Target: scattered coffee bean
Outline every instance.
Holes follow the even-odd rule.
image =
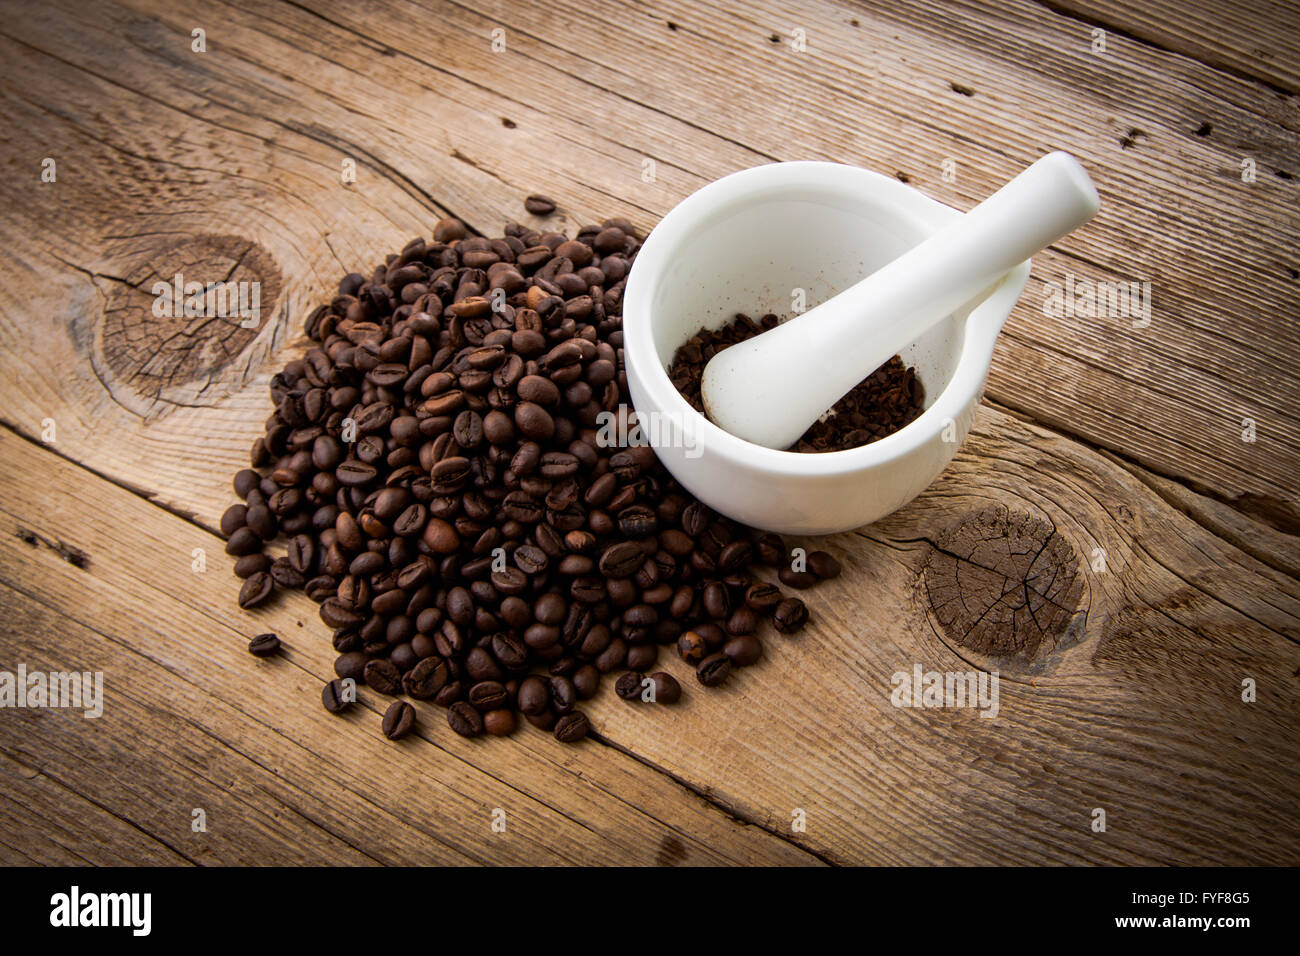
[[[729,677],[731,670],[731,663],[724,653],[715,653],[703,659],[697,667],[696,675],[699,682],[705,686],[712,687],[721,685]]]
[[[272,563],[270,557],[259,552],[240,557],[235,561],[234,570],[236,576],[246,579],[256,573],[270,570]]]
[[[255,636],[249,641],[248,648],[249,652],[255,656],[262,657],[269,657],[279,652],[281,648],[281,641],[275,633],[264,633]]]
[[[620,676],[616,683],[616,693],[622,700],[634,702],[641,700],[643,675],[633,671],[629,671]]]
[[[806,624],[808,617],[807,609],[803,601],[797,598],[790,598],[782,601],[777,607],[773,615],[773,622],[778,632],[785,634],[793,633],[799,630]]]
[[[322,688],[322,702],[325,709],[331,713],[340,713],[349,708],[352,703],[345,695],[342,679],[337,679],[327,682]]]
[[[839,576],[842,570],[841,563],[826,551],[818,550],[807,553],[807,568],[820,579],[831,579]]]
[[[486,733],[495,736],[507,736],[515,731],[516,723],[515,715],[512,710],[502,708],[487,712],[483,716],[483,723]]]
[[[555,201],[547,197],[539,195],[530,195],[525,199],[524,203],[526,211],[533,215],[540,216],[548,216],[556,210],[557,206]]]
[[[730,639],[723,648],[723,652],[734,667],[745,667],[755,663],[762,657],[762,643],[751,634],[743,634]]]
[[[778,573],[779,580],[786,585],[800,590],[809,588],[820,580],[812,571],[796,571],[789,567],[782,567]]]
[[[566,743],[574,743],[586,737],[590,729],[588,718],[580,712],[572,712],[559,717],[555,724],[554,735],[557,740]]]
[[[419,661],[402,677],[402,689],[410,696],[416,699],[428,699],[434,697],[448,681],[449,671],[445,661],[437,656],[429,656]]]
[[[698,664],[708,653],[708,647],[703,636],[695,631],[685,631],[678,639],[677,646],[679,654],[684,661],[690,664]]]
[[[410,703],[403,701],[396,701],[389,706],[382,719],[382,732],[389,740],[398,740],[408,735],[414,728],[416,721],[416,715],[413,707]]]
[[[228,538],[236,531],[246,525],[247,506],[243,504],[233,504],[223,514],[220,520],[220,529],[222,534]]]
[[[681,699],[682,691],[680,683],[669,673],[660,671],[650,675],[654,688],[654,697],[656,702],[669,705],[677,703]]]
[[[375,658],[366,664],[363,673],[366,684],[379,693],[390,696],[398,694],[402,687],[402,675],[398,668],[391,660],[384,658]]]
[[[273,592],[274,583],[268,571],[257,571],[245,580],[238,597],[238,603],[240,607],[247,610],[262,605],[269,599]]]
[[[448,722],[452,730],[463,737],[476,737],[483,733],[484,728],[482,716],[470,703],[463,701],[457,701],[448,707]]]

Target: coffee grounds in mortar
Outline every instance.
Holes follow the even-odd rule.
[[[829,413],[813,424],[790,450],[809,453],[845,450],[870,443],[897,431],[918,417],[923,410],[924,389],[913,368],[905,366],[898,356],[894,356],[840,399]],[[780,322],[775,314],[764,315],[757,323],[748,316],[738,313],[733,321],[714,330],[702,328],[678,349],[668,370],[669,377],[678,390],[697,411],[704,413],[701,395],[701,381],[704,368],[712,357],[729,346],[738,344],[775,327]]]

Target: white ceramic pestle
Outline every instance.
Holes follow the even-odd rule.
[[[771,448],[788,448],[849,390],[941,319],[984,295],[1004,274],[1093,217],[1100,205],[1096,189],[1079,163],[1065,152],[1054,152],[1040,159],[967,214],[836,296],[760,335],[719,352],[706,366],[702,380],[702,397],[708,416],[723,429],[745,440]]]

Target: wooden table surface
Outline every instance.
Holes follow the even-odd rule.
[[[55,708],[0,711],[0,863],[765,863],[1299,863],[1300,849],[1300,9],[1286,2],[1242,0],[1213,9],[1190,0],[999,2],[463,2],[5,1],[0,26],[0,260],[0,611],[0,669],[103,671],[106,704],[99,720]],[[694,685],[679,708],[631,708],[606,685],[589,709],[596,737],[572,747],[528,726],[509,739],[462,740],[425,704],[419,734],[395,745],[377,733],[385,700],[363,689],[360,708],[336,719],[318,703],[334,655],[313,603],[299,593],[247,615],[215,525],[269,412],[268,379],[304,346],[303,319],[345,272],[365,271],[448,214],[494,236],[534,191],[557,198],[564,229],[621,214],[646,231],[683,196],[729,171],[777,160],[828,159],[878,169],[962,210],[1052,148],[1072,151],[1096,178],[1104,208],[1093,223],[1044,252],[1000,341],[973,433],[945,474],[919,499],[882,522],[817,543],[844,559],[843,576],[807,594],[816,624],[716,693]],[[263,326],[154,318],[150,285],[177,272],[261,282]],[[922,669],[998,671],[1000,713],[891,706],[891,674]],[[1053,282],[1150,282],[1151,319],[1047,313]],[[285,636],[284,658],[255,660],[244,643],[262,629]]]

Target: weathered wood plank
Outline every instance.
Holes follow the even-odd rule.
[[[27,596],[14,606],[32,618],[0,651],[6,659],[40,662],[50,669],[104,670],[105,715],[92,722],[63,711],[17,711],[0,723],[5,749],[22,748],[24,764],[51,771],[194,859],[221,862],[563,863],[817,863],[816,858],[787,841],[729,817],[657,771],[597,743],[571,749],[529,726],[511,740],[465,741],[451,733],[442,711],[422,702],[420,734],[395,745],[379,735],[379,719],[389,701],[362,687],[358,709],[340,719],[323,711],[318,696],[334,656],[313,604],[300,593],[255,618],[238,611],[220,539],[6,431],[0,430],[0,585]],[[246,653],[247,637],[270,628],[285,637],[286,657],[263,662]],[[188,813],[194,805],[209,808],[209,834],[188,835]],[[507,831],[492,832],[492,811],[506,810]],[[207,571],[192,570],[196,547],[207,553]],[[64,557],[73,547],[86,555],[83,569]]]
[[[397,3],[365,13],[342,4],[303,8],[156,6],[142,0],[132,10],[108,5],[10,19],[7,61],[46,78],[39,101],[12,82],[3,106],[12,125],[42,132],[14,157],[4,200],[21,215],[4,237],[14,270],[33,281],[0,301],[16,345],[28,309],[60,317],[39,333],[53,361],[9,358],[9,372],[24,385],[8,419],[29,432],[61,404],[135,430],[128,412],[166,417],[148,440],[184,435],[194,409],[254,377],[337,273],[365,265],[420,230],[447,204],[482,230],[519,215],[519,195],[537,188],[560,195],[570,222],[620,212],[647,226],[682,196],[715,175],[772,158],[826,157],[902,172],[939,199],[967,207],[1045,147],[1070,147],[1093,169],[1107,205],[1098,221],[1045,254],[996,354],[989,394],[1011,407],[1226,499],[1254,495],[1270,524],[1295,532],[1294,465],[1300,458],[1300,341],[1290,317],[1297,309],[1295,181],[1284,179],[1297,149],[1295,103],[1243,80],[1120,37],[1102,58],[1089,52],[1086,26],[1038,6],[768,7],[760,14],[669,4],[657,12],[613,5],[614,31],[577,3],[528,8]],[[161,404],[139,393],[129,349],[105,358],[95,336],[101,311],[133,295],[106,276],[148,277],[151,262],[166,272],[186,257],[158,234],[163,211],[169,238],[218,233],[255,240],[274,256],[284,288],[274,326],[221,368],[174,386]],[[1068,277],[1152,282],[1155,307],[1151,327],[1135,329],[1128,320],[1043,316],[1047,286]],[[28,188],[44,150],[76,158],[55,191]],[[184,488],[211,471],[169,462],[174,482],[149,487],[180,507]],[[96,379],[50,386],[46,373],[75,359],[95,365]],[[197,21],[211,23],[209,53],[190,53],[188,32]],[[244,426],[225,414],[215,447],[232,447]],[[339,185],[339,163],[349,156],[361,165],[356,187]],[[786,34],[797,24],[810,37],[806,53],[791,52]],[[1258,161],[1258,182],[1241,183],[1241,159]],[[492,54],[490,29],[506,29],[506,52]],[[1256,442],[1240,441],[1244,417],[1257,422]],[[641,181],[646,156],[658,162],[655,182]],[[939,176],[946,158],[958,163],[955,183]],[[28,247],[38,222],[43,248]],[[127,461],[112,472],[130,481]]]
[[[1296,456],[1294,287],[1276,281],[1295,249],[1291,186],[1271,171],[1294,152],[1294,126],[1267,91],[1131,42],[1111,46],[1123,63],[1090,61],[1083,30],[1039,9],[772,7],[760,16],[677,4],[655,17],[633,6],[615,8],[619,31],[592,22],[587,8],[559,3],[540,16],[496,7],[394,5],[364,20],[348,8],[222,8],[207,61],[188,53],[188,31],[210,8],[47,10],[5,20],[4,122],[41,134],[3,159],[1,240],[21,283],[0,289],[0,373],[13,400],[4,417],[32,436],[54,420],[57,451],[211,525],[230,498],[226,482],[268,410],[262,386],[287,355],[305,308],[344,270],[367,265],[450,207],[484,230],[515,214],[525,191],[559,192],[571,221],[622,212],[645,226],[703,180],[769,158],[825,156],[903,172],[940,199],[966,206],[1046,144],[1071,147],[1098,173],[1110,216],[1036,262],[1039,277],[1157,278],[1157,316],[1146,331],[1082,320],[1044,322],[1033,284],[994,366],[991,392],[1010,405],[1227,497],[1253,492],[1284,528]],[[719,694],[694,693],[678,711],[637,713],[607,692],[591,709],[603,738],[746,818],[785,835],[796,807],[809,815],[799,843],[831,860],[874,862],[1296,862],[1295,657],[1299,585],[1186,518],[1129,471],[1069,440],[987,408],[966,451],[927,496],[883,524],[829,542],[846,558],[846,575],[811,599],[820,623]],[[13,538],[0,546],[2,579],[153,659],[183,684],[200,685],[215,665],[262,680],[234,637],[252,620],[233,610],[234,581],[193,587],[184,545],[212,538],[137,501],[76,468],[5,436],[5,505],[92,554],[91,576]],[[415,766],[453,767],[473,784],[384,779],[384,792],[417,804],[430,786],[467,818],[537,778],[564,780],[560,819],[539,815],[517,857],[655,860],[680,832],[690,861],[740,839],[706,806],[629,757],[611,763],[609,748],[559,752],[531,729],[467,763],[445,734],[411,742]],[[930,601],[925,568],[947,526],[989,503],[1052,523],[1076,561],[1082,591],[1068,630],[1040,655],[992,661],[949,635]],[[261,335],[181,374],[154,375],[157,327],[127,324],[106,350],[100,317],[149,298],[128,290],[187,261],[254,272],[248,239],[272,255],[280,296]],[[301,701],[329,667],[320,633],[294,641],[289,667],[273,672],[284,701],[253,693],[230,705],[272,735],[311,742],[335,762],[387,768],[388,744]],[[898,710],[889,705],[888,675],[916,664],[932,669],[996,666],[1003,675],[1001,718],[986,722],[968,710]],[[97,518],[107,502],[139,527],[133,542],[167,570],[162,592],[122,568],[127,550]],[[426,814],[409,821],[422,841],[449,833],[481,859],[495,852],[488,834]],[[165,606],[219,641],[189,640],[138,625],[138,604]],[[258,617],[286,630],[316,630],[311,604],[299,600]],[[783,859],[800,849],[744,827],[745,858]],[[58,191],[43,196],[27,186],[46,151],[64,157]],[[1261,158],[1261,180],[1246,194],[1231,179],[1242,142]],[[795,61],[766,34],[807,23],[810,56]],[[1202,105],[1236,141],[1188,136]],[[1239,443],[1239,410],[1259,405],[1260,441]],[[354,188],[338,185],[339,160],[353,155],[364,175]],[[1294,538],[1276,534],[1277,567],[1295,567]],[[668,834],[623,803],[661,807]],[[614,831],[622,813],[664,840]],[[489,27],[508,27],[507,53],[491,55]],[[379,848],[398,859],[401,837],[384,824]],[[172,247],[201,234],[233,237],[226,245]],[[219,355],[227,339],[198,337],[191,351]],[[302,780],[320,753],[288,751]],[[1094,807],[1109,808],[1110,832],[1089,831]],[[1260,700],[1240,703],[1240,680],[1257,678]],[[656,182],[639,179],[644,156],[659,159]],[[956,183],[937,176],[948,157],[961,159]],[[43,77],[39,97],[14,77]],[[1102,547],[1108,572],[1086,570]],[[597,849],[573,849],[595,827]],[[285,756],[270,736],[262,759]],[[32,474],[63,497],[33,491]]]
[[[1300,93],[1300,11],[1294,4],[1281,0],[1223,0],[1207,6],[1170,0],[1144,0],[1140,3],[1126,3],[1115,0],[1042,0],[1044,5],[1076,17],[1090,25],[1125,34],[1196,59],[1211,66],[1258,80],[1292,94]]]
[[[7,744],[0,752],[0,771],[4,778],[4,800],[0,802],[0,860],[6,865],[39,865],[83,866],[93,862],[109,865],[184,865],[185,858],[108,809],[93,804],[82,795],[50,777],[45,769],[23,762],[23,757],[34,759],[28,754],[16,754]]]
[[[817,623],[795,640],[769,640],[768,661],[716,693],[699,690],[679,662],[663,662],[686,683],[689,699],[674,709],[632,708],[607,687],[588,709],[601,738],[674,776],[715,803],[774,832],[788,832],[796,809],[806,812],[808,831],[791,836],[820,855],[839,862],[1084,862],[1292,862],[1300,857],[1300,829],[1283,810],[1299,799],[1294,662],[1300,635],[1300,583],[1236,550],[1173,509],[1125,470],[1066,439],[985,408],[967,450],[933,489],[904,511],[862,533],[834,536],[826,544],[846,562],[845,575],[808,596]],[[427,774],[431,766],[490,767],[491,778],[440,799],[513,807],[506,796],[476,794],[503,779],[551,804],[581,798],[587,789],[525,782],[552,778],[557,766],[663,818],[690,810],[698,798],[646,785],[662,779],[637,762],[612,781],[608,748],[566,750],[532,729],[483,747],[453,737],[433,709],[421,704],[428,744],[396,761],[374,733],[379,703],[361,724],[333,720],[318,709],[313,695],[333,656],[309,601],[292,594],[266,614],[244,615],[233,608],[236,583],[225,578],[215,539],[112,486],[80,490],[81,470],[14,437],[0,440],[6,522],[39,520],[39,534],[88,553],[88,571],[77,570],[47,548],[35,549],[0,528],[0,564],[7,578],[46,602],[62,604],[197,685],[220,667],[246,688],[234,706],[273,733],[264,762],[289,740],[310,742],[311,751],[286,772],[295,782],[310,779],[320,752],[337,764],[360,766],[389,794],[390,774]],[[944,631],[928,593],[925,567],[944,528],[990,503],[1051,522],[1067,546],[1055,574],[1078,573],[1084,583],[1050,648],[992,659]],[[914,710],[891,707],[890,675],[916,666],[929,670],[997,669],[1002,677],[999,719],[985,721],[969,709]],[[241,650],[240,637],[266,626],[290,636],[290,666],[263,669]],[[539,844],[568,847],[567,816],[532,833]],[[458,834],[460,813],[420,822],[431,831],[457,833],[456,846],[472,845],[472,834]],[[610,808],[557,803],[587,827],[610,818]],[[661,853],[611,821],[618,852]],[[139,613],[142,605],[184,615],[184,628],[162,627]],[[203,576],[188,570],[192,545],[211,549],[213,567]],[[1109,808],[1110,828],[1103,841],[1089,831],[1090,812]],[[1259,701],[1245,705],[1237,695],[1246,676],[1259,683]],[[94,507],[121,518],[130,537],[95,516]],[[1106,572],[1090,572],[1098,547],[1105,551]],[[244,748],[265,734],[242,734]],[[148,582],[134,568],[156,568]]]

